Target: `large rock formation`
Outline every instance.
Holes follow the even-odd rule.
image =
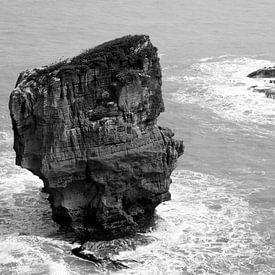
[[[148,36],[144,35],[128,36],[102,44],[75,57],[56,64],[22,72],[10,97],[9,105],[14,133],[14,149],[16,153],[16,164],[29,170],[42,179],[52,207],[53,219],[59,224],[70,227],[78,231],[87,233],[86,237],[92,239],[110,239],[133,233],[146,225],[152,216],[155,208],[160,203],[170,199],[169,186],[171,182],[170,175],[175,167],[177,158],[183,153],[183,141],[175,141],[171,130],[157,126],[156,121],[160,113],[164,111],[161,89],[162,80],[157,48],[152,45]]]

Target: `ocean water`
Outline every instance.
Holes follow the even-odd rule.
[[[274,33],[275,19],[275,2],[271,0],[195,0],[191,1],[179,0],[101,1],[43,0],[0,0],[0,205],[0,274],[275,274],[275,101],[267,98],[262,94],[252,93],[248,88],[255,83],[245,76],[258,68],[275,65],[275,37]],[[28,171],[15,166],[15,155],[12,148],[13,140],[8,109],[8,99],[20,71],[57,61],[61,58],[75,55],[87,48],[120,36],[141,33],[149,34],[153,43],[158,47],[163,71],[163,94],[166,110],[159,118],[159,125],[170,126],[185,143],[186,153],[179,159],[177,168],[173,174],[173,182],[171,186],[172,200],[157,207],[156,227],[142,237],[153,238],[153,242],[138,243],[135,250],[127,249],[112,257],[128,265],[128,269],[116,270],[107,265],[94,264],[71,255],[71,250],[75,245],[58,231],[58,227],[51,219],[51,211],[45,194],[41,192],[42,182]]]

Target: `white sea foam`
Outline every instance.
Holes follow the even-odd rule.
[[[0,146],[2,147],[6,147],[11,145],[13,140],[12,138],[12,134],[11,132],[1,131],[0,132]]]
[[[167,54],[164,53],[159,53],[159,57],[160,59]]]
[[[247,78],[247,74],[262,67],[275,65],[272,61],[243,57],[235,57],[226,55],[215,58],[211,57],[203,59],[187,68],[183,69],[180,74],[169,75],[168,71],[165,72],[165,80],[171,82],[178,83],[178,90],[173,94],[174,100],[186,103],[195,103],[204,108],[208,108],[224,119],[249,127],[252,125],[257,128],[257,125],[275,125],[275,107],[274,100],[266,98],[264,94],[255,93],[247,89],[255,83],[255,79]]]
[[[239,183],[191,171],[176,171],[174,175],[173,182],[171,186],[172,200],[164,203],[158,207],[159,219],[156,230],[147,235],[153,236],[158,240],[144,247],[139,247],[133,252],[124,252],[119,254],[118,259],[125,261],[131,267],[126,274],[254,274],[271,274],[275,271],[272,267],[272,262],[275,261],[274,247],[268,245],[266,236],[261,236],[254,228],[261,218],[255,215],[247,200],[248,194],[259,191],[255,189],[248,189],[236,194],[236,187]]]
[[[198,60],[201,62],[205,62],[219,60],[225,58],[234,57],[234,55],[229,54],[217,56],[205,57]]]
[[[64,255],[64,247],[66,247],[68,251],[70,246],[64,242],[35,236],[25,236],[11,235],[7,237],[0,238],[0,267],[2,274],[48,274],[53,275],[58,274],[62,275],[73,274],[69,270],[63,259]]]
[[[48,234],[52,231],[56,231],[59,227],[52,221],[50,207],[44,193],[41,193],[41,189],[43,185],[42,181],[27,170],[14,165],[14,156],[7,152],[2,152],[0,155],[0,230],[3,235],[17,232],[27,234]]]

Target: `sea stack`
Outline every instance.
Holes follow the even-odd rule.
[[[169,187],[171,183],[170,175],[175,168],[177,159],[184,151],[183,141],[173,140],[173,133],[170,129],[157,126],[157,118],[164,109],[161,86],[162,82],[161,69],[157,52],[147,35],[129,35],[100,45],[77,56],[55,64],[22,72],[19,76],[15,87],[10,96],[9,106],[14,134],[14,149],[16,153],[16,164],[29,170],[43,181],[45,190],[49,195],[53,219],[61,225],[81,233],[85,233],[86,238],[92,240],[108,240],[132,234],[146,227],[154,214],[155,207],[162,202],[170,199]]]

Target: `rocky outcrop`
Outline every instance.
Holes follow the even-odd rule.
[[[128,268],[127,263],[128,262],[124,263],[124,261],[120,261],[117,257],[121,251],[122,252],[136,250],[137,247],[146,246],[157,240],[153,237],[137,234],[130,237],[120,238],[109,241],[100,241],[92,242],[88,241],[79,247],[72,248],[72,253],[77,256],[83,259],[94,262],[101,265],[102,267],[106,267],[110,270],[116,270],[124,268]]]
[[[152,45],[147,35],[125,37],[108,42],[87,51],[75,57],[56,64],[22,72],[10,97],[9,107],[14,133],[14,149],[16,153],[16,164],[29,170],[42,179],[46,192],[48,192],[54,220],[58,223],[82,233],[85,239],[111,239],[134,233],[147,225],[153,215],[155,207],[160,203],[170,199],[169,187],[171,182],[170,175],[175,167],[177,158],[183,153],[183,143],[173,139],[173,134],[171,130],[156,125],[157,118],[164,109],[161,90],[162,80],[157,48]]]
[[[251,88],[253,92],[264,93],[267,98],[270,98],[275,99],[275,74],[275,67],[265,67],[262,69],[260,69],[251,73],[247,75],[248,76],[246,77],[263,79],[264,83],[261,84],[263,85],[257,86],[259,85],[255,85],[251,87],[249,88]]]
[[[253,72],[247,75],[247,77],[254,78],[275,78],[275,67],[265,67],[262,69],[260,69]]]

